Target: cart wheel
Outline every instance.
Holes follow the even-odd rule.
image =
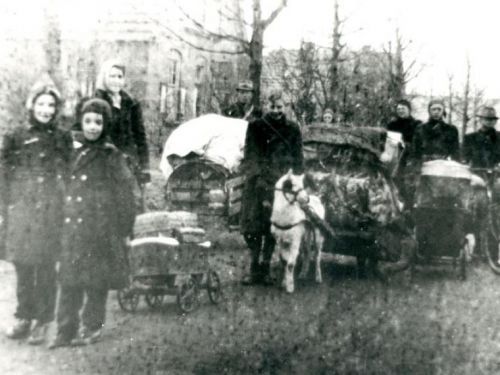
[[[198,294],[199,296],[199,289],[198,285],[192,275],[190,278],[177,287],[177,304],[181,311],[181,312],[186,313],[192,312],[194,310],[198,307],[199,301]]]
[[[221,281],[216,271],[210,270],[208,274],[207,283],[207,290],[210,301],[214,304],[218,304],[220,301],[222,297]]]
[[[495,217],[494,212],[490,212],[488,218],[489,224],[487,229],[481,230],[480,235],[480,241],[481,251],[487,259],[490,267],[495,274],[500,274],[500,232],[498,229],[498,223],[493,220]]]
[[[149,293],[145,295],[145,300],[147,304],[150,308],[156,309],[160,307],[162,304],[164,299],[164,295],[156,292],[152,292],[154,293]]]
[[[139,301],[139,294],[135,293],[135,291],[129,288],[125,288],[118,291],[117,294],[118,302],[121,309],[127,312],[135,312],[137,308]]]

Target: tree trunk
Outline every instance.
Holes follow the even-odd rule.
[[[467,126],[469,119],[468,109],[469,109],[470,84],[470,61],[468,57],[467,59],[467,64],[466,79],[464,89],[463,107],[462,126],[462,141],[465,136],[467,130]]]
[[[263,53],[263,30],[261,26],[254,26],[254,29],[252,39],[250,43],[250,54],[249,75],[253,85],[253,92],[252,103],[255,108],[260,107],[261,80]]]

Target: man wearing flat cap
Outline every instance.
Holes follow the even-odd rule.
[[[231,105],[227,109],[224,113],[225,116],[247,120],[249,120],[252,115],[253,117],[254,108],[251,102],[253,94],[253,84],[249,81],[240,81],[236,89],[237,95],[236,102]]]
[[[495,109],[489,106],[483,106],[480,110],[477,116],[479,119],[481,127],[478,131],[469,134],[464,137],[464,140],[462,154],[463,160],[474,168],[481,168],[490,169],[500,162],[500,138],[498,132],[494,129],[498,119]]]

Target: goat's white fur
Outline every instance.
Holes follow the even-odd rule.
[[[314,257],[315,265],[315,280],[318,284],[322,282],[321,266],[321,251],[323,246],[324,238],[320,230],[307,223],[307,217],[300,204],[306,204],[323,220],[326,213],[324,207],[319,197],[309,188],[304,188],[304,175],[294,175],[290,170],[287,174],[281,177],[276,184],[275,189],[273,206],[271,218],[271,222],[277,224],[271,226],[271,231],[276,240],[276,249],[280,258],[285,264],[284,274],[282,285],[288,293],[293,293],[294,289],[294,269],[301,247],[304,251],[303,264],[299,277],[304,279],[307,275],[311,258]],[[292,189],[296,194],[287,194],[282,190],[284,182],[288,180],[292,182]],[[311,254],[312,243],[305,243],[308,240],[316,241],[314,245],[315,253]],[[312,229],[314,236],[309,236],[307,231]],[[281,229],[278,227],[291,227],[286,229]],[[304,241],[304,246],[301,245]]]

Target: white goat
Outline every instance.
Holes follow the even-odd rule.
[[[281,177],[275,185],[274,201],[271,218],[271,231],[276,240],[276,249],[281,261],[284,265],[284,276],[281,284],[289,294],[294,292],[294,269],[301,247],[303,251],[303,263],[299,278],[307,278],[311,257],[315,262],[315,282],[322,283],[321,266],[321,252],[324,240],[323,233],[310,222],[301,206],[308,205],[311,210],[323,220],[325,216],[325,209],[318,196],[314,195],[312,188],[304,186],[305,175],[294,175],[290,170],[287,174]]]

